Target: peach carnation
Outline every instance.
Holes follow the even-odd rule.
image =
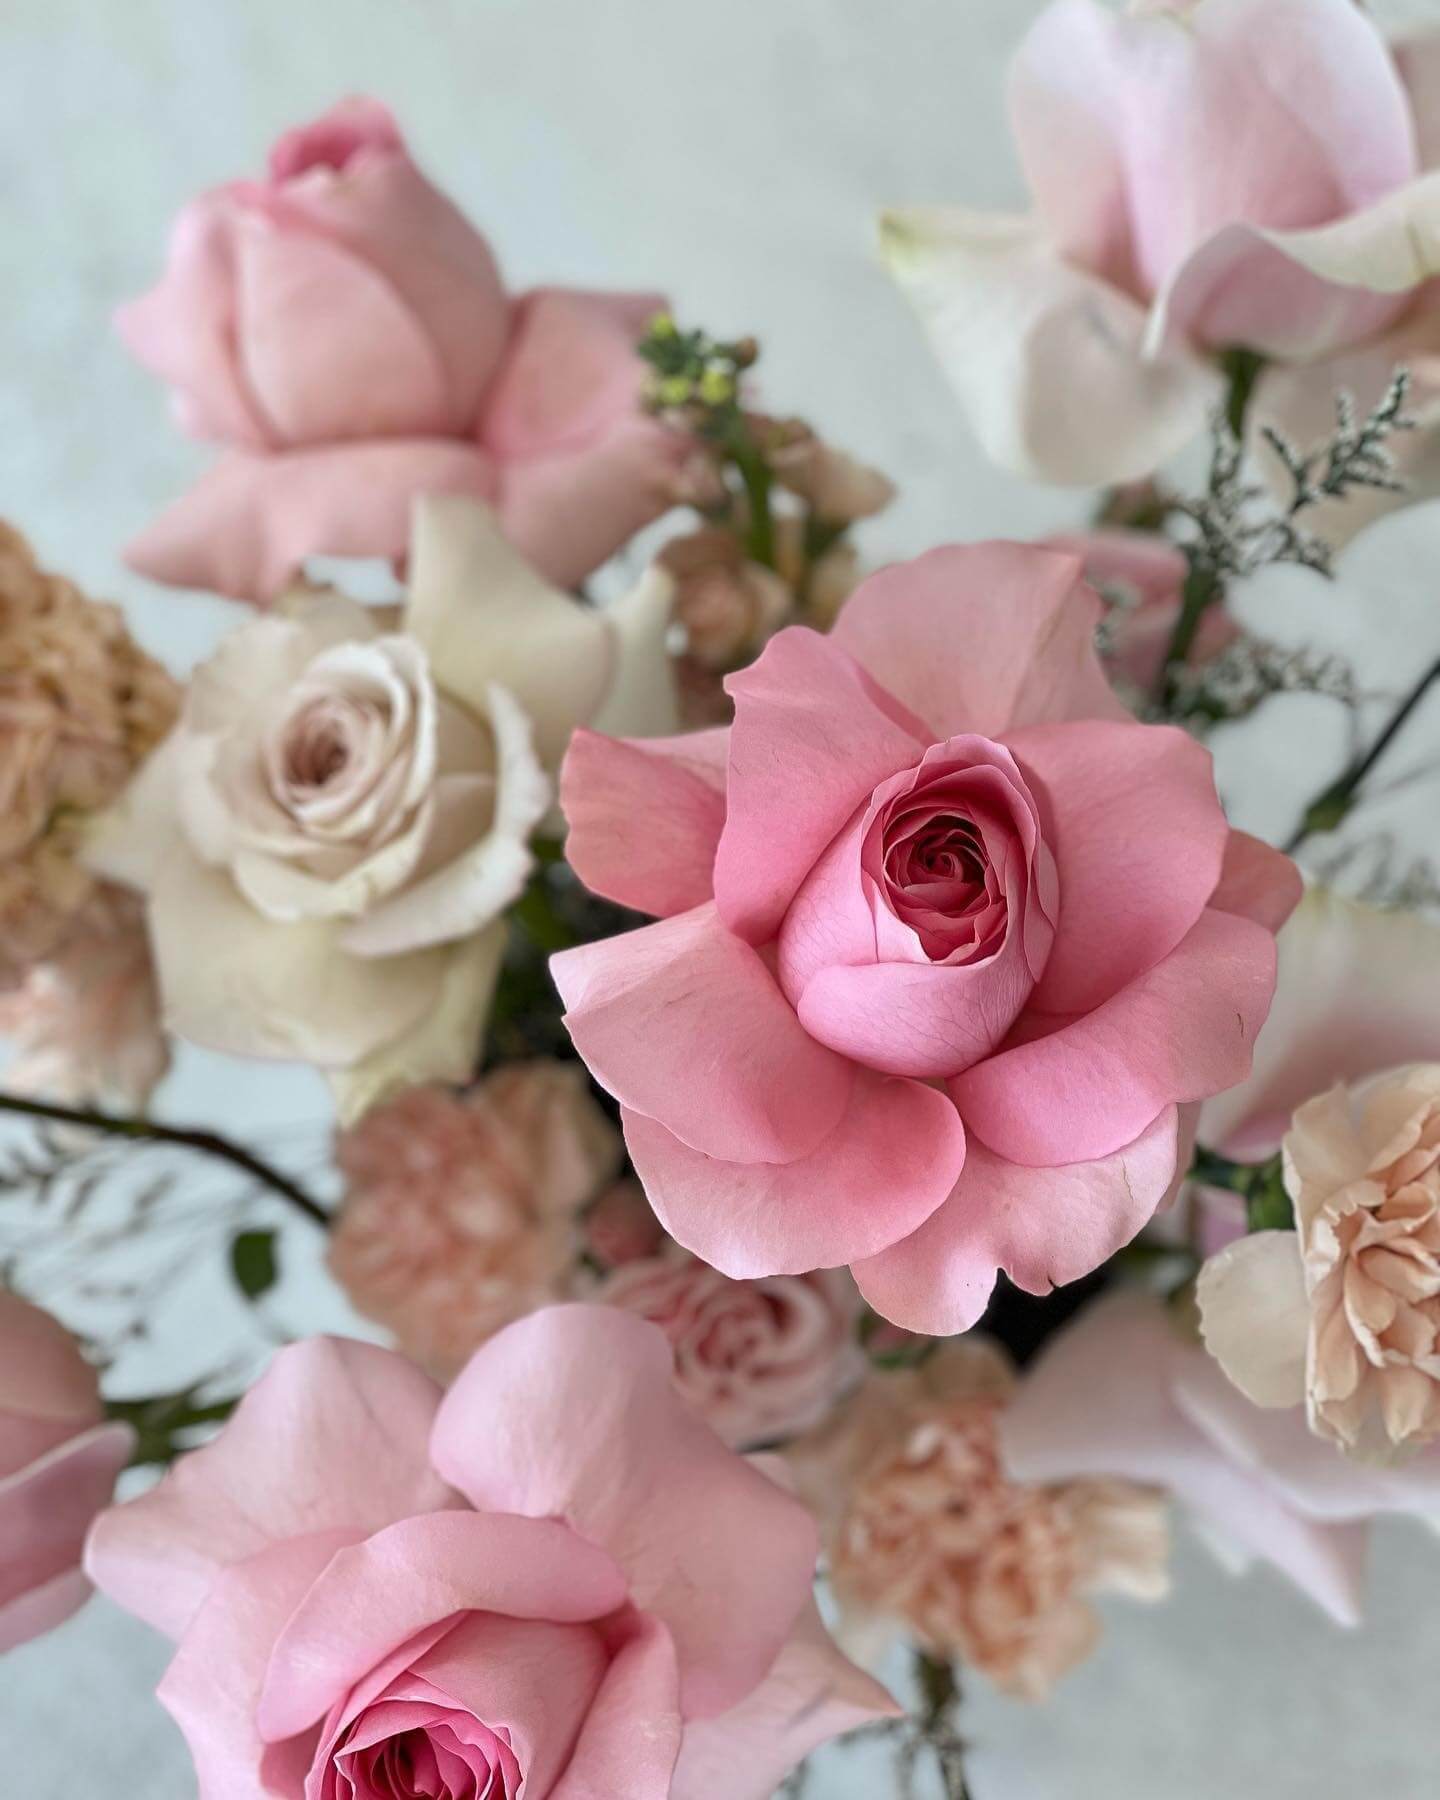
[[[829,1567],[835,1596],[852,1628],[900,1627],[933,1656],[958,1657],[1009,1693],[1036,1700],[1092,1650],[1101,1628],[1089,1597],[1104,1590],[1154,1600],[1167,1590],[1168,1535],[1163,1497],[1147,1488],[1112,1478],[1024,1486],[1006,1475],[996,1426],[1015,1381],[1003,1354],[985,1343],[967,1340],[947,1344],[918,1369],[872,1376],[847,1414],[796,1458],[800,1482],[828,1517]]]
[[[30,965],[56,952],[93,890],[93,880],[78,863],[84,818],[116,800],[140,762],[169,730],[178,709],[178,689],[172,678],[134,643],[117,608],[88,600],[73,584],[40,568],[24,538],[0,522],[0,985],[14,986]]]
[[[538,1060],[501,1067],[463,1094],[439,1087],[412,1087],[373,1109],[338,1138],[336,1157],[347,1184],[347,1195],[330,1237],[330,1267],[360,1312],[393,1332],[402,1350],[442,1376],[453,1374],[476,1348],[509,1321],[563,1296],[579,1243],[578,1214],[618,1170],[621,1142],[575,1066]]]

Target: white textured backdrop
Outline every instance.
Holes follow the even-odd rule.
[[[272,135],[348,91],[373,91],[397,109],[419,156],[492,235],[512,280],[666,288],[683,318],[765,339],[764,387],[778,409],[800,411],[900,480],[902,503],[871,528],[866,546],[877,561],[948,538],[1031,533],[1079,517],[1079,499],[1022,488],[983,466],[934,374],[914,326],[870,256],[870,215],[885,201],[960,198],[999,206],[1020,197],[1001,110],[1002,68],[1035,0],[607,0],[0,0],[0,511],[29,531],[46,559],[125,603],[149,646],[180,664],[207,646],[229,610],[223,603],[150,591],[118,567],[119,545],[204,462],[170,432],[161,395],[108,336],[109,310],[155,276],[167,219],[194,188],[257,166]],[[1440,1545],[1418,1527],[1379,1532],[1368,1627],[1344,1635],[1267,1574],[1236,1583],[1182,1542],[1174,1602],[1159,1610],[1113,1606],[1103,1649],[1040,1711],[975,1692],[967,1712],[977,1800],[1335,1800],[1361,1792],[1430,1800],[1440,1786],[1435,1670],[1440,1657]],[[195,1789],[177,1734],[149,1698],[165,1649],[101,1602],[58,1633],[8,1660],[0,1677],[0,1794],[48,1800],[96,1790],[143,1800],[182,1800]],[[278,1143],[300,1126],[319,1144],[325,1100],[305,1071],[241,1068],[194,1055],[168,1086],[165,1110]],[[244,1320],[208,1263],[164,1295],[151,1339],[121,1371],[133,1389],[177,1384],[244,1336]],[[341,1317],[304,1244],[294,1244],[279,1309],[307,1328]],[[828,1761],[812,1787],[817,1800],[878,1792],[872,1760]],[[1437,0],[1407,0],[1390,15],[1440,22]]]

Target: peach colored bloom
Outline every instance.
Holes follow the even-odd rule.
[[[832,1585],[848,1624],[904,1630],[933,1655],[959,1657],[1009,1693],[1036,1700],[1092,1649],[1100,1629],[1089,1596],[1107,1590],[1153,1600],[1166,1592],[1168,1540],[1163,1499],[1151,1489],[1118,1479],[1074,1480],[1025,1486],[1009,1478],[1001,1459],[996,1426],[1015,1383],[1003,1354],[982,1341],[967,1339],[947,1344],[917,1370],[873,1375],[846,1413],[794,1457],[801,1489],[814,1498],[826,1524]]]
[[[790,614],[794,599],[785,581],[773,571],[746,559],[737,536],[721,527],[707,527],[667,543],[658,560],[675,579],[675,617],[685,631],[687,653],[708,671],[735,668],[755,654]]]
[[[820,520],[830,524],[847,524],[882,512],[895,498],[896,488],[886,475],[827,443],[808,427],[800,427],[790,441],[770,453],[777,480],[785,489],[802,499]]]
[[[378,1106],[337,1139],[337,1162],[347,1182],[347,1195],[330,1237],[330,1268],[361,1312],[392,1331],[404,1351],[432,1371],[453,1375],[470,1353],[504,1324],[565,1293],[578,1248],[579,1211],[615,1173],[620,1159],[619,1139],[574,1066],[544,1060],[504,1066],[461,1095],[438,1087],[415,1087]]]
[[[839,1394],[861,1376],[865,1364],[855,1334],[860,1306],[858,1292],[844,1269],[743,1281],[731,1280],[673,1245],[667,1252],[625,1265],[609,1276],[592,1298],[631,1312],[662,1327],[673,1346],[677,1386],[701,1416],[733,1447],[749,1449],[817,1425]]]
[[[159,993],[140,899],[125,888],[98,883],[55,959],[32,966],[20,988],[0,997],[0,1033],[14,1040],[18,1054],[6,1065],[5,1082],[12,1089],[77,1105],[112,1103],[128,1111],[141,1109],[169,1066],[169,1049],[160,1021]]]
[[[161,666],[137,648],[117,608],[92,602],[68,581],[41,569],[27,543],[11,528],[0,522],[0,986],[15,984],[31,964],[56,952],[92,890],[92,880],[77,863],[84,818],[115,800],[141,761],[169,729],[178,707],[178,687]]]
[[[1242,1392],[1261,1406],[1307,1405],[1311,1428],[1352,1453],[1382,1461],[1440,1437],[1440,1062],[1380,1074],[1353,1086],[1340,1083],[1298,1108],[1284,1143],[1285,1182],[1295,1209],[1296,1230],[1261,1232],[1240,1240],[1206,1264],[1199,1287],[1207,1345]]]

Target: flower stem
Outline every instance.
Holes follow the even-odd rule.
[[[330,1219],[326,1210],[296,1182],[246,1148],[214,1132],[205,1129],[172,1127],[137,1116],[117,1116],[90,1109],[74,1108],[0,1091],[0,1111],[87,1129],[120,1138],[187,1148],[231,1164],[280,1196],[322,1229],[328,1229]]]
[[[1309,803],[1295,832],[1283,848],[1292,855],[1308,838],[1318,832],[1334,830],[1348,815],[1359,797],[1359,790],[1372,770],[1389,748],[1434,683],[1440,678],[1440,659],[1437,659],[1421,676],[1370,748],[1353,762],[1347,770]]]

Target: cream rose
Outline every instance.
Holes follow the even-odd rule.
[[[1207,1345],[1235,1384],[1261,1407],[1306,1405],[1312,1429],[1356,1455],[1382,1460],[1440,1437],[1440,1063],[1426,1063],[1381,1074],[1354,1085],[1339,1084],[1298,1108],[1283,1145],[1285,1184],[1294,1206],[1296,1229],[1251,1234],[1209,1260],[1200,1274],[1199,1296]]]
[[[147,892],[166,1019],[176,1034],[231,1053],[312,1061],[329,1074],[347,1118],[390,1089],[426,1079],[461,1079],[471,1074],[505,939],[501,916],[532,870],[528,839],[551,805],[549,776],[577,723],[609,719],[642,736],[674,724],[663,638],[671,595],[667,577],[650,575],[628,599],[602,614],[549,587],[502,539],[488,511],[467,499],[430,497],[417,504],[409,595],[397,614],[313,591],[236,631],[195,675],[178,727],[94,839],[92,865]]]

